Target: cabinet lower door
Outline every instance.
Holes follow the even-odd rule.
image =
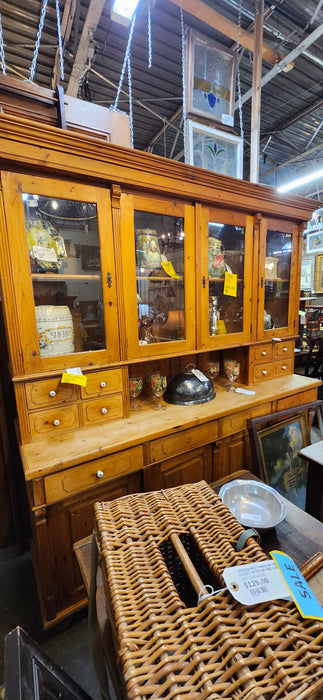
[[[144,479],[145,491],[156,490],[176,487],[188,483],[194,483],[201,480],[205,480],[209,483],[213,480],[212,467],[212,445],[205,446],[157,464],[152,466],[144,472]]]
[[[87,599],[81,575],[72,546],[79,540],[91,534],[94,526],[94,503],[98,501],[111,500],[142,490],[141,472],[137,472],[126,478],[118,479],[88,493],[60,502],[38,512],[33,522],[33,558],[44,627],[47,628],[86,605]]]
[[[214,480],[217,480],[241,469],[246,469],[253,472],[249,439],[247,430],[234,435],[231,435],[221,439],[214,443],[213,450],[213,468]]]

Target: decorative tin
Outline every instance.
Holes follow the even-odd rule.
[[[36,306],[35,308],[39,347],[41,356],[53,356],[74,353],[74,331],[72,315],[68,306]]]
[[[137,266],[152,269],[159,268],[161,264],[161,256],[157,232],[150,229],[138,229],[135,231],[136,241],[136,262]]]

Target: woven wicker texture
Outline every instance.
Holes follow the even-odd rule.
[[[110,617],[126,698],[139,700],[166,698],[173,700],[219,699],[244,700],[323,698],[323,625],[320,621],[302,619],[294,603],[281,600],[246,607],[236,602],[227,590],[198,602],[198,592],[203,584],[218,590],[225,586],[222,574],[224,567],[264,560],[268,557],[252,537],[241,553],[235,552],[235,544],[244,530],[221,500],[204,481],[163,491],[134,495],[95,505],[96,528],[107,601],[107,612]]]

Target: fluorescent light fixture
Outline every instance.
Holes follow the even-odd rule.
[[[111,17],[117,21],[124,21],[125,23],[129,23],[137,7],[139,0],[114,0],[114,4],[113,2]]]
[[[277,192],[283,193],[295,189],[316,179],[323,176],[323,168],[322,168],[297,179],[296,179],[277,188]]]

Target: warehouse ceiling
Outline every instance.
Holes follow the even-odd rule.
[[[242,110],[238,108],[237,79],[233,133],[240,135],[241,113],[244,136],[244,178],[249,179],[250,160],[251,94],[253,67],[252,40],[248,47],[242,46],[242,38],[253,34],[256,0],[149,0],[140,0],[131,43],[131,88],[133,109],[133,139],[135,148],[183,161],[183,92],[181,2],[185,27],[191,27],[237,53],[241,91]],[[264,0],[263,41],[267,49],[262,62],[262,91],[260,125],[260,181],[278,185],[285,176],[285,167],[294,168],[297,174],[323,166],[323,0]],[[35,73],[33,79],[38,86],[54,89],[59,82],[66,92],[107,107],[115,103],[129,35],[129,28],[111,18],[110,0],[59,0],[64,56],[64,80],[60,76],[56,6],[55,0],[49,0],[45,14],[43,0],[3,0],[0,4],[4,50],[4,64],[7,76],[29,80],[34,57]],[[118,108],[129,113],[129,83],[126,69],[118,101]],[[323,183],[323,178],[298,190],[299,194],[319,198]],[[216,21],[210,9],[230,20],[231,38],[222,22]],[[151,9],[151,43],[148,39],[148,5]],[[35,64],[35,47],[39,38],[39,50]],[[44,21],[41,33],[39,27],[41,15]]]

